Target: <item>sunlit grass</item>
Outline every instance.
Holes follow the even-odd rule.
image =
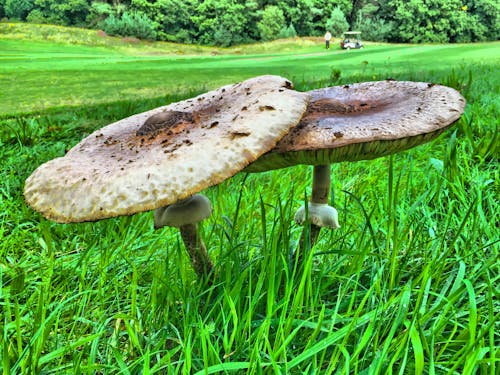
[[[274,74],[285,76],[297,83],[321,82],[331,84],[359,80],[376,80],[434,73],[439,77],[447,74],[453,70],[462,70],[471,64],[488,66],[499,59],[499,42],[463,45],[425,45],[421,46],[369,44],[362,51],[324,50],[321,40],[302,39],[279,41],[220,50],[206,47],[179,46],[166,43],[142,42],[129,48],[122,42],[116,41],[121,47],[108,46],[96,35],[96,42],[87,42],[85,36],[97,31],[80,30],[83,36],[79,37],[62,33],[66,28],[55,27],[48,32],[54,38],[45,40],[39,38],[25,39],[24,28],[17,24],[0,24],[0,29],[6,29],[4,34],[0,33],[0,83],[3,98],[0,102],[0,117],[4,117],[50,110],[56,107],[90,105],[116,102],[123,99],[139,101],[145,98],[159,98],[176,93],[181,94],[212,89],[257,75]],[[27,25],[26,30],[37,33],[36,25]],[[64,37],[69,41],[76,40],[80,43],[70,45]],[[24,38],[17,38],[17,32]]]
[[[435,141],[387,158],[332,165],[332,202],[338,209],[342,228],[333,232],[325,231],[299,271],[290,255],[297,245],[302,229],[292,221],[294,213],[310,193],[311,169],[302,166],[258,174],[240,174],[205,192],[214,205],[214,214],[204,222],[203,236],[219,272],[214,287],[199,282],[192,271],[177,232],[169,228],[153,231],[151,213],[81,224],[54,224],[28,208],[21,195],[25,178],[41,163],[61,155],[93,130],[131,114],[194,95],[206,88],[196,80],[182,88],[167,89],[160,94],[147,92],[139,98],[129,94],[89,105],[76,92],[74,101],[63,102],[58,84],[39,89],[56,100],[37,114],[12,116],[13,108],[1,110],[0,147],[0,327],[0,357],[4,374],[154,374],[259,373],[302,374],[497,374],[499,369],[500,343],[499,264],[500,187],[498,126],[500,81],[497,61],[462,64],[444,72],[435,62],[405,70],[401,64],[392,65],[393,55],[386,55],[384,66],[356,65],[359,54],[338,55],[356,69],[343,71],[336,84],[370,79],[372,75],[443,83],[461,90],[469,103],[459,123]],[[333,83],[329,64],[314,79],[297,73],[296,89],[307,90]],[[220,69],[212,72],[223,80],[240,77],[223,75],[223,63],[245,65],[240,61],[219,57]],[[58,76],[49,62],[33,66],[30,75],[41,73]],[[137,58],[130,73],[155,65]],[[96,73],[92,67],[81,69],[82,79]],[[316,59],[303,56],[297,71]],[[192,63],[198,69],[213,62],[201,59]],[[18,86],[16,95],[23,103],[25,85]],[[88,87],[98,93],[102,82],[97,79]],[[129,89],[135,86],[123,77],[116,81]],[[109,57],[115,53],[104,48],[99,53]],[[293,54],[288,65],[291,70],[297,63]],[[254,66],[239,75],[255,74]],[[410,47],[404,57],[413,61]],[[143,77],[145,91],[151,82]]]

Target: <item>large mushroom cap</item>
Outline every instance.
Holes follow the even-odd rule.
[[[401,151],[431,140],[460,118],[465,106],[465,99],[455,90],[445,86],[427,83],[386,80],[388,81],[370,82],[332,87],[310,91],[311,99],[307,110],[299,124],[279,142],[275,148],[260,158],[246,169],[250,173],[302,164],[317,165],[346,161],[353,161],[376,158]]]
[[[281,77],[273,76],[261,76],[233,85],[229,85],[194,98],[135,115],[107,126],[91,134],[62,157],[43,164],[26,180],[24,193],[26,201],[35,209],[51,220],[62,222],[74,222],[91,221],[149,210],[174,203],[230,177],[271,149],[300,119],[307,106],[309,95],[293,91],[291,82]]]

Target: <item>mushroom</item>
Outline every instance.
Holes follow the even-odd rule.
[[[208,254],[205,246],[198,232],[198,223],[210,216],[212,212],[212,207],[209,199],[203,195],[199,194],[194,195],[171,205],[158,208],[154,211],[154,228],[157,229],[168,226],[179,228],[181,235],[191,259],[193,268],[198,275],[202,276],[211,274],[213,263]]]
[[[179,228],[195,269],[199,275],[210,272],[212,265],[197,230],[197,224],[211,213],[210,203],[191,196],[234,175],[273,147],[299,121],[307,106],[309,94],[292,91],[291,81],[277,76],[260,76],[240,83],[223,87],[196,97],[129,117],[109,125],[91,134],[70,150],[65,156],[49,161],[37,168],[25,182],[24,195],[28,204],[48,219],[62,223],[92,221],[161,208],[155,214],[155,226],[171,225]],[[192,212],[193,206],[204,207],[203,212]]]
[[[322,227],[338,228],[337,213],[333,207],[328,207],[328,196],[330,189],[330,163],[372,159],[396,153],[429,141],[436,137],[461,117],[465,106],[465,99],[455,90],[448,87],[429,83],[387,80],[331,87],[310,91],[311,99],[307,110],[299,124],[270,151],[246,168],[247,172],[257,172],[303,164],[314,165],[311,200],[308,205],[311,226],[310,241],[312,248]],[[294,218],[300,225],[305,219],[305,207],[301,207]],[[299,249],[304,247],[302,238]]]

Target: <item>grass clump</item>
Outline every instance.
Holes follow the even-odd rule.
[[[442,83],[461,89],[468,102],[465,114],[455,127],[433,142],[388,158],[333,165],[332,200],[338,209],[342,227],[335,232],[324,231],[299,271],[290,255],[296,247],[302,230],[292,220],[295,211],[310,194],[310,170],[302,166],[258,174],[239,175],[206,191],[214,206],[214,215],[205,222],[202,234],[220,274],[214,286],[199,284],[190,267],[178,234],[169,228],[153,231],[151,212],[83,224],[54,224],[26,207],[22,194],[24,180],[39,164],[61,155],[93,130],[131,114],[194,95],[189,89],[172,90],[166,95],[137,99],[134,95],[92,104],[51,105],[26,114],[3,107],[0,134],[0,290],[0,354],[3,373],[144,374],[286,373],[365,374],[388,373],[415,374],[497,374],[499,353],[499,205],[498,91],[498,62],[462,64],[445,73],[431,64],[406,71],[386,57],[384,66],[363,69],[356,62],[371,55],[338,55],[348,65],[357,66],[356,70],[342,70],[337,83],[366,80],[374,75]],[[297,89],[306,90],[330,84],[330,68],[313,78],[296,79]],[[221,56],[216,63],[230,67],[239,62]],[[297,56],[301,63],[317,63],[316,56]],[[393,47],[393,52],[412,56],[410,49]],[[138,70],[149,62],[134,62]],[[261,71],[254,67],[242,75]],[[98,79],[92,85],[99,91]]]

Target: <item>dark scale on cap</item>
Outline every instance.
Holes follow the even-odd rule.
[[[328,99],[321,99],[311,102],[305,115],[304,118],[309,117],[326,117],[338,114],[341,115],[354,115],[363,112],[367,112],[374,113],[382,110],[388,105],[380,101],[372,101],[369,103],[362,101],[353,100],[347,101],[341,101],[334,99],[326,98]]]
[[[171,128],[182,122],[193,122],[193,114],[188,112],[176,111],[166,111],[154,115],[148,118],[142,126],[137,130],[136,135],[141,136],[147,135],[156,136],[158,132],[162,130]]]
[[[275,108],[274,107],[269,105],[264,105],[266,106],[260,106],[259,109],[260,111],[269,110],[275,110]]]

